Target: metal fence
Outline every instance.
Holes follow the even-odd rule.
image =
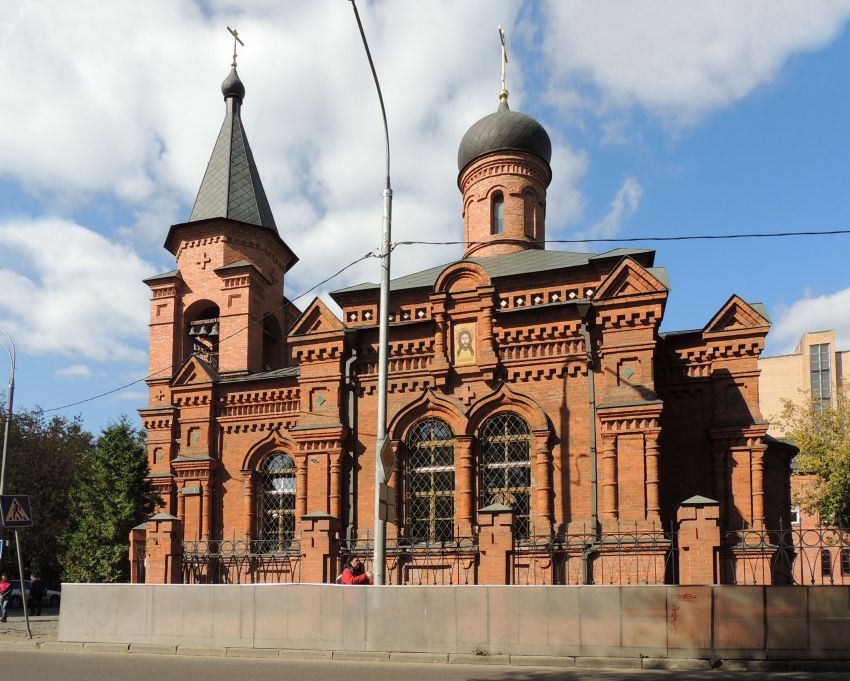
[[[249,540],[223,540],[183,541],[182,563],[183,583],[194,584],[226,584],[299,582],[302,558],[300,540],[296,538],[286,547],[282,547],[275,541]]]
[[[633,529],[619,529],[615,531],[595,532],[589,528],[577,532],[561,533],[550,536],[531,536],[528,540],[515,541],[511,559],[511,580],[516,584],[677,584],[676,531],[665,531],[660,528],[638,528]]]
[[[814,528],[782,528],[778,530],[744,529],[727,532],[720,554],[720,582],[731,584],[850,585],[850,531],[841,528],[821,526]]]
[[[472,536],[438,541],[422,542],[401,538],[387,538],[385,580],[387,584],[426,585],[462,585],[475,584],[478,549],[477,537]],[[361,558],[367,570],[372,570],[374,544],[370,537],[343,543],[340,547],[339,564],[339,575],[354,556]]]

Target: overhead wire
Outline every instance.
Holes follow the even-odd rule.
[[[830,230],[737,233],[725,234],[706,234],[663,236],[613,237],[597,237],[566,239],[546,239],[543,243],[550,244],[632,243],[645,242],[667,242],[705,240],[721,240],[767,238],[805,237],[841,235],[850,235],[850,228]],[[337,271],[266,314],[219,340],[219,344],[245,331],[249,328],[327,283],[360,262],[373,257],[383,257],[378,251],[371,251],[346,265]],[[43,414],[59,411],[91,402],[121,391],[171,370],[174,365],[170,365],[160,370],[93,396],[66,404],[41,410]],[[489,243],[489,241],[446,240],[442,241],[404,240],[391,243],[391,251],[400,246],[425,245],[429,246],[474,245]]]
[[[367,259],[374,257],[381,257],[373,251],[371,251],[349,263],[336,272],[295,296],[269,312],[228,335],[219,339],[219,344],[245,331],[254,325],[262,322],[271,315],[279,311],[327,283],[355,265]],[[137,384],[151,379],[165,372],[174,369],[172,364],[160,370],[147,375],[125,384],[93,396],[67,404],[42,410],[42,413],[49,413],[66,409],[90,402],[108,396]]]

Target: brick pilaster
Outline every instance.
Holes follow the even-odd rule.
[[[301,517],[301,546],[303,557],[301,572],[301,581],[308,583],[326,583],[333,582],[336,577],[335,573],[339,552],[338,519],[333,516],[323,512],[312,512]]]
[[[513,537],[514,511],[510,507],[500,504],[493,504],[478,510],[479,540],[479,559],[477,584],[492,584],[501,585],[510,583],[511,554],[513,549]]]
[[[704,584],[718,584],[718,554],[721,543],[720,520],[720,508],[718,502],[704,497],[694,496],[683,502],[677,510],[679,554],[679,583],[683,585]]]
[[[183,537],[182,524],[178,518],[164,513],[159,513],[148,520],[146,527],[146,583],[153,584],[176,583],[182,583],[182,541]]]

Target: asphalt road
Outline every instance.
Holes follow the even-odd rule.
[[[256,681],[381,681],[385,680],[418,681],[483,681],[487,680],[532,681],[595,679],[602,681],[668,681],[675,678],[718,681],[753,680],[764,678],[798,681],[838,681],[847,679],[847,672],[790,672],[786,673],[728,672],[717,670],[708,672],[604,671],[592,669],[557,670],[537,667],[511,668],[476,665],[368,663],[364,662],[238,659],[157,655],[95,653],[65,653],[30,650],[17,650],[5,648],[0,655],[1,678],[13,681],[150,681],[153,677],[159,681],[182,681],[198,679],[205,681],[233,681],[234,677]]]

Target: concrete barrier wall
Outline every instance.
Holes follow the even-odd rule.
[[[362,587],[316,584],[203,585],[64,584],[59,627],[59,641],[199,646],[363,651],[507,654],[516,655],[757,659],[850,659],[850,587],[712,586],[408,586]]]

